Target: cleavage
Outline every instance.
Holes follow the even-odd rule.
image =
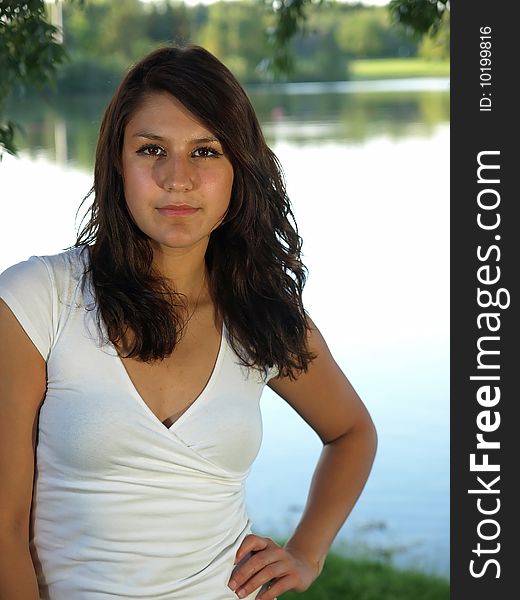
[[[168,428],[199,399],[214,374],[223,335],[212,322],[211,327],[197,326],[187,330],[170,356],[161,361],[150,364],[128,358],[120,358],[130,380],[139,396],[161,423]]]

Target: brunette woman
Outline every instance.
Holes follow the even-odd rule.
[[[377,436],[366,408],[333,358],[301,301],[306,272],[300,256],[301,247],[278,161],[266,144],[249,98],[230,71],[209,52],[195,47],[164,47],[144,57],[123,79],[103,117],[97,149],[92,203],[89,218],[74,247],[56,256],[32,257],[0,275],[0,497],[1,541],[0,598],[7,600],[97,600],[115,598],[166,600],[228,600],[236,597],[269,600],[288,590],[305,591],[319,575],[331,544],[364,487],[374,456]],[[245,507],[244,482],[261,443],[260,395],[266,384],[291,405],[319,435],[324,444],[301,520],[283,548],[253,529]]]

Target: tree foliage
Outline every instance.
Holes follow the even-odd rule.
[[[291,72],[294,67],[293,56],[290,49],[290,43],[297,33],[305,31],[309,7],[316,4],[329,4],[331,0],[265,0],[271,7],[276,17],[276,23],[269,33],[272,44],[272,51],[270,61],[270,66],[275,73],[285,74]],[[419,38],[426,34],[435,35],[441,24],[445,12],[449,11],[450,7],[449,0],[391,0],[389,7],[390,12],[396,25],[404,28],[408,32]]]
[[[305,30],[309,5],[315,4],[322,5],[324,0],[265,0],[270,7],[275,17],[275,24],[271,27],[267,31],[271,49],[270,56],[267,60],[266,66],[272,70],[275,74],[282,74],[290,72],[294,69],[294,61],[289,43],[298,33]]]
[[[252,73],[254,77],[260,78],[259,68],[268,51],[266,46],[265,31],[267,24],[267,15],[262,5],[258,2],[236,2],[228,3],[218,2],[209,6],[205,21],[198,31],[193,28],[193,39],[199,44],[207,48],[222,60],[240,80],[245,81]]]
[[[0,146],[13,155],[16,151],[13,140],[17,124],[3,118],[5,103],[10,92],[16,87],[32,85],[39,87],[53,82],[58,66],[66,58],[63,46],[56,41],[57,29],[48,22],[44,0],[28,0],[24,2],[13,0],[0,0]]]
[[[450,9],[450,0],[391,0],[389,6],[394,22],[403,26],[412,34],[420,37],[426,34],[432,35],[436,35],[442,23],[443,19]]]
[[[358,58],[381,58],[389,56],[408,56],[415,53],[417,44],[411,37],[407,35],[399,28],[391,26],[391,16],[388,10],[383,7],[361,8],[352,12],[349,18],[341,20],[336,30],[336,38],[339,46],[350,56]]]
[[[418,50],[418,56],[431,60],[447,60],[450,56],[450,15],[449,11],[445,11],[441,18],[440,23],[436,26],[434,35],[424,35],[421,40]]]

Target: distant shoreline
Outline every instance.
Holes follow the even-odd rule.
[[[320,92],[332,92],[347,93],[354,91],[439,91],[449,90],[450,61],[432,61],[419,58],[390,58],[386,59],[354,59],[349,62],[349,79],[337,81],[296,80],[280,81],[241,81],[248,90],[261,91],[283,91],[289,93],[309,94]],[[70,82],[66,73],[55,89],[43,89],[43,95],[47,97],[63,96],[73,98],[77,96],[111,96],[122,74],[107,67],[100,67],[102,72],[84,79],[80,89]],[[41,97],[42,93],[30,88],[21,93],[14,92],[9,100],[17,102],[21,98]],[[101,87],[92,87],[94,81],[101,82]]]
[[[288,94],[300,94],[339,93],[344,94],[366,92],[400,92],[407,91],[411,92],[422,91],[449,91],[450,77],[410,77],[408,78],[396,78],[315,82],[280,82],[253,84],[246,84],[246,90],[253,92],[280,92]]]

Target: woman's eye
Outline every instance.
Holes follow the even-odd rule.
[[[223,156],[221,155],[223,154],[219,152],[215,149],[211,147],[201,147],[193,151],[192,155],[196,157],[206,158]]]
[[[147,144],[139,149],[136,153],[148,156],[152,156],[156,157],[161,156],[165,156],[166,154],[163,148],[157,145],[153,144]]]

